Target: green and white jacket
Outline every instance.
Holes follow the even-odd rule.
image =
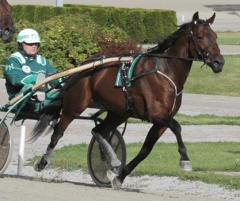
[[[47,76],[46,77],[57,72],[56,68],[55,68],[50,64],[46,58],[40,55],[36,55],[35,57],[30,57],[21,51],[20,51],[13,53],[7,61],[5,66],[4,75],[6,79],[6,86],[8,94],[10,99],[16,96],[22,89],[35,84],[37,76],[39,73],[43,73]],[[53,81],[50,85],[54,85],[57,83]]]

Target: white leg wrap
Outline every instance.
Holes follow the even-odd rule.
[[[190,172],[191,170],[192,172],[192,166],[190,161],[180,161],[180,163],[179,164],[182,170]]]

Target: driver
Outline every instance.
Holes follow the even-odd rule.
[[[57,72],[56,68],[52,66],[46,58],[38,53],[40,46],[40,37],[37,31],[33,29],[27,28],[29,29],[24,29],[20,31],[17,37],[18,51],[12,54],[7,61],[4,71],[4,75],[6,79],[6,86],[8,95],[10,99],[14,98],[18,94],[30,89],[36,82],[39,77],[46,77]],[[51,91],[46,94],[46,99],[45,96],[40,96],[39,101],[41,101],[41,105],[35,105],[34,112],[39,112],[42,108],[50,103],[54,99],[59,95],[59,91]],[[45,91],[47,87],[53,87],[59,85],[59,80],[53,81],[49,84],[51,86],[44,86]]]

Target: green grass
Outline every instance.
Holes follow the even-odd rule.
[[[181,171],[178,164],[179,160],[179,155],[177,151],[177,145],[174,143],[157,143],[152,152],[147,159],[142,162],[131,174],[133,176],[148,175],[171,176],[176,176],[184,180],[198,180],[210,183],[214,183],[233,188],[240,189],[240,177],[236,176],[229,176],[213,173],[216,172],[240,172],[240,143],[234,142],[221,142],[217,143],[186,143],[187,149],[193,165],[193,172],[188,173]],[[64,147],[56,151],[51,161],[51,168],[58,168],[68,170],[70,171],[80,169],[80,168],[87,172],[87,161],[86,163],[87,145],[85,143],[80,145],[73,145]],[[133,143],[135,144],[127,144],[128,161],[134,157],[138,152],[142,144]]]
[[[238,116],[230,117],[232,116],[219,116],[204,114],[192,116],[190,115],[180,114],[180,113],[175,116],[176,120],[182,125],[240,125],[240,117]],[[147,122],[139,119],[133,118],[129,118],[128,121],[128,123],[149,123]],[[105,112],[99,117],[103,120],[106,116],[106,112]],[[89,114],[90,117],[93,114]]]
[[[212,68],[206,67],[201,68],[202,63],[196,62],[195,61],[193,65],[190,74],[186,83],[185,86],[184,92],[190,93],[203,94],[219,95],[234,96],[240,96],[240,89],[239,91],[240,81],[239,77],[240,73],[240,69],[239,65],[240,61],[240,56],[225,56],[225,65],[222,72],[218,74],[213,73],[211,69]]]
[[[177,113],[176,118],[182,126],[183,125],[240,125],[240,117],[236,116],[237,117],[226,116],[205,115],[207,114],[192,116],[182,114],[178,114]]]
[[[218,37],[217,42],[218,40],[218,44],[225,45],[240,45],[240,32],[220,32],[216,34],[218,35]]]

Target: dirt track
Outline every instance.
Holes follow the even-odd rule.
[[[118,201],[122,200],[141,201],[206,201],[226,201],[225,197],[221,199],[206,196],[186,195],[184,197],[167,191],[163,193],[159,194],[142,193],[131,191],[122,190],[116,191],[111,189],[103,188],[99,188],[92,186],[88,186],[71,183],[51,183],[35,181],[32,181],[14,178],[4,178],[0,180],[0,201],[43,201],[41,200],[50,201],[64,201],[68,200],[75,201],[90,201],[94,200],[101,201],[111,201],[113,200]],[[236,197],[236,201],[240,199],[240,197]]]
[[[141,200],[144,201],[155,200],[159,200],[159,196],[149,194],[142,196],[142,194],[134,192],[116,191],[109,189],[102,189],[94,187],[80,185],[76,185],[69,183],[49,183],[10,178],[4,178],[0,183],[0,201],[43,201],[41,200],[49,201],[63,201],[67,200],[76,201],[82,200],[87,201],[96,200],[100,201],[125,200],[137,201]],[[168,199],[167,197],[162,200],[168,201],[176,199]]]

